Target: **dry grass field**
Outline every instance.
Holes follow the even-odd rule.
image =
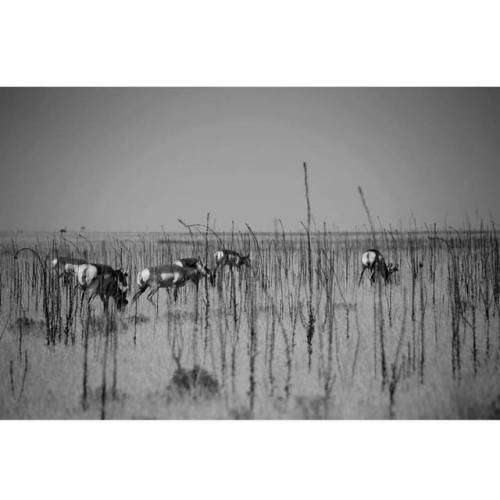
[[[0,241],[0,418],[7,419],[370,419],[500,418],[500,253],[498,236],[493,226],[476,231],[426,231],[381,230],[376,233],[286,232],[280,227],[273,234],[253,233],[251,228],[219,235],[200,226],[184,233],[118,234],[4,234]],[[203,279],[197,288],[190,282],[181,290],[178,300],[160,289],[157,308],[143,297],[120,313],[113,306],[106,315],[98,298],[80,307],[80,291],[56,275],[49,265],[53,256],[72,255],[126,269],[132,294],[137,290],[136,275],[142,268],[190,256],[199,256],[213,268],[213,252],[222,246],[251,254],[251,267],[218,272],[215,287]],[[363,251],[374,246],[400,268],[391,284],[379,280],[372,286],[368,277],[358,286]],[[30,251],[16,252],[25,246],[35,250],[37,255]]]

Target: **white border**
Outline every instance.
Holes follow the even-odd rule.
[[[459,498],[486,498],[498,488],[498,427],[496,422],[478,424],[459,422],[374,422],[370,424],[359,422],[133,422],[84,423],[80,422],[12,423],[2,422],[1,426],[2,448],[0,467],[2,474],[2,497],[7,498],[35,498],[39,499],[140,498],[256,499],[261,498],[382,498],[386,499]]]
[[[69,2],[64,0],[2,2],[0,39],[1,83],[5,85],[123,85],[218,86],[291,85],[295,86],[412,85],[495,85],[500,82],[498,65],[499,9],[498,2],[482,0],[471,1],[455,0],[422,0],[415,2],[359,0],[355,2],[274,0],[255,0],[251,2],[224,0],[177,2],[171,1],[89,0],[85,2]]]
[[[495,2],[434,1],[424,0],[413,3],[396,1],[308,2],[256,0],[252,2],[216,1],[164,2],[98,1],[31,1],[0,3],[0,84],[5,85],[180,85],[289,85],[298,86],[347,85],[499,85],[500,79],[498,60],[499,8]],[[0,422],[2,493],[3,498],[124,498],[322,498],[328,495],[352,498],[483,498],[497,489],[498,426],[496,422],[324,423],[266,422],[245,423],[167,422],[160,423]]]

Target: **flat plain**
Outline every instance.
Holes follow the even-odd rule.
[[[0,419],[427,419],[500,418],[500,256],[498,235],[493,225],[476,230],[381,230],[374,233],[288,232],[279,227],[274,233],[254,233],[250,228],[221,234],[201,228],[185,233],[126,233],[2,234],[0,240]],[[143,268],[185,257],[199,257],[213,269],[213,253],[220,248],[231,248],[251,255],[251,267],[238,269],[224,268],[218,271],[214,287],[206,280],[182,288],[177,301],[163,289],[157,296],[157,308],[143,296],[119,313],[113,306],[106,315],[99,300],[80,303],[80,291],[52,270],[49,262],[56,256],[69,255],[122,268],[128,272],[131,296],[137,288],[136,275]],[[363,251],[375,247],[400,268],[388,285],[378,278],[372,285],[367,275],[358,286]]]

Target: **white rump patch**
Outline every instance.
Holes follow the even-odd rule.
[[[370,267],[374,265],[377,260],[377,255],[375,252],[369,251],[365,252],[362,256],[362,264],[366,267]]]
[[[79,265],[76,273],[78,282],[81,286],[85,286],[86,284],[85,280],[85,276],[87,265],[81,265],[80,267]],[[65,265],[65,270],[67,270],[66,267]]]
[[[214,255],[215,260],[218,262],[222,260],[223,260],[224,256],[224,252],[219,250],[220,251],[216,251]]]
[[[98,272],[97,268],[95,266],[88,264],[83,264],[78,266],[77,267],[77,273],[78,281],[81,286],[89,286],[97,276]]]
[[[150,275],[150,270],[147,268],[138,273],[137,279],[137,283],[140,287],[141,286],[149,281]]]
[[[54,258],[51,262],[52,267],[56,267],[58,263],[58,259],[56,258]]]
[[[183,263],[179,260],[177,260],[173,262],[173,264],[179,267],[183,267]]]

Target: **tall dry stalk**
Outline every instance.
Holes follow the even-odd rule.
[[[247,346],[249,361],[249,386],[248,390],[249,410],[249,415],[253,418],[255,410],[256,386],[256,374],[257,342],[257,318],[255,290],[255,286],[252,282],[248,287],[248,295],[249,293],[248,304],[249,310],[247,314],[249,333],[248,345]]]
[[[368,206],[362,189],[361,186],[358,186],[358,191],[360,195],[361,200],[367,216],[371,232],[372,239],[371,246],[375,248],[377,248],[377,241],[375,227],[373,223],[373,222],[370,211]]]
[[[315,313],[313,305],[313,270],[312,261],[311,228],[311,208],[309,192],[308,174],[306,162],[303,163],[304,175],[305,195],[306,199],[307,217],[306,235],[307,237],[307,265],[308,287],[307,305],[308,311],[307,331],[306,336],[308,355],[308,365],[309,371],[310,373],[312,365],[313,343],[312,345],[315,328]]]

